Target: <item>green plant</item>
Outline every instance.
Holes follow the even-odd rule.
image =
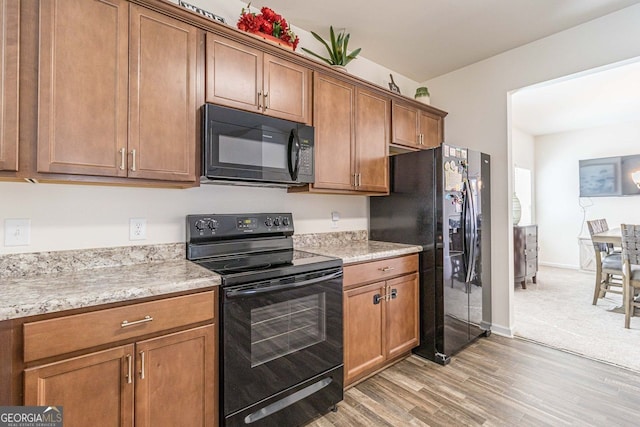
[[[336,65],[345,66],[359,54],[361,50],[361,48],[354,49],[349,55],[347,48],[350,36],[350,34],[345,35],[345,31],[343,30],[336,36],[332,26],[330,26],[330,38],[331,46],[323,39],[319,35],[312,31],[311,34],[325,46],[329,54],[329,58],[325,58],[314,52],[302,47],[302,50],[326,62],[330,65]]]
[[[414,98],[425,96],[430,96],[429,92],[427,87],[418,87],[416,90],[416,92]]]

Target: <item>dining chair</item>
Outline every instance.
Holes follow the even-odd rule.
[[[635,300],[636,292],[640,290],[640,225],[621,224],[622,242],[623,277],[624,289],[625,328],[630,328],[630,318],[634,316],[635,308],[640,308],[640,300]]]
[[[592,305],[596,305],[598,298],[602,298],[609,292],[619,294],[623,294],[622,271],[622,258],[621,253],[615,251],[613,245],[609,243],[603,243],[593,242],[596,261],[596,276],[594,294]],[[596,219],[596,220],[587,221],[588,228],[592,238],[594,234],[609,230],[606,219]]]

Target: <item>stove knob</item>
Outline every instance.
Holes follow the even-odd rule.
[[[275,226],[280,226],[280,217],[276,217],[273,222]]]
[[[289,226],[290,222],[288,217],[284,217],[283,216],[282,221],[283,226]]]
[[[204,220],[197,220],[194,225],[197,230],[199,231],[203,231],[205,228],[207,224],[208,223]]]
[[[218,228],[219,224],[217,220],[213,219],[213,220],[208,221],[207,225],[210,230],[215,230]]]
[[[265,225],[268,227],[272,227],[273,225],[273,220],[269,217],[267,217],[265,221]]]

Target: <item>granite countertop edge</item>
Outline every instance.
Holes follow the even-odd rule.
[[[15,319],[119,302],[134,302],[139,299],[218,286],[222,282],[219,275],[185,259],[120,266],[99,268],[58,274],[46,274],[2,280],[0,287],[3,297],[0,303],[0,321]],[[296,246],[297,250],[341,258],[345,265],[417,253],[423,249],[419,246],[366,240],[337,245]]]

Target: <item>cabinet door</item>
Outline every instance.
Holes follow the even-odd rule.
[[[311,71],[304,67],[264,53],[264,92],[263,105],[265,113],[272,116],[297,122],[310,123],[311,97]]]
[[[350,190],[354,189],[355,179],[353,163],[354,115],[353,111],[355,92],[355,86],[344,82],[318,73],[314,81],[314,116],[315,138],[315,179],[314,188],[327,189]]]
[[[217,363],[214,346],[216,324],[197,328],[136,343],[136,397],[135,404],[136,426],[154,427],[193,426],[213,426],[217,424],[216,391],[217,378],[216,371]]]
[[[133,364],[134,345],[127,345],[25,370],[24,405],[53,406],[63,406],[64,427],[82,427],[96,425],[110,427],[133,426],[133,402],[134,390],[132,377],[127,378],[130,371],[129,366]]]
[[[358,190],[384,193],[388,191],[388,156],[390,109],[390,100],[384,96],[358,88],[356,102],[356,129],[355,133],[356,141],[356,171],[359,175],[358,180]]]
[[[262,112],[263,58],[263,53],[259,50],[207,32],[206,39],[206,101],[217,104],[257,112]]]
[[[391,358],[407,352],[419,344],[419,293],[418,274],[413,274],[401,277],[387,281],[387,291],[390,295],[387,304],[386,330],[387,348],[387,358]]]
[[[14,0],[0,0],[0,33],[2,37],[0,41],[0,95],[0,170],[13,171],[18,171],[18,85],[19,23],[19,11],[20,3]]]
[[[392,119],[392,143],[406,146],[414,148],[421,148],[419,141],[419,111],[415,108],[401,103],[393,102]]]
[[[126,176],[126,170],[121,163],[120,151],[127,147],[128,20],[127,2],[122,0],[41,0],[40,5],[38,108],[38,137],[37,168],[39,172],[49,172],[109,176]]]
[[[376,369],[385,360],[386,348],[384,331],[385,323],[385,300],[379,300],[375,297],[384,295],[384,285],[380,282],[360,287],[344,292],[343,308],[344,312],[344,357],[345,385],[361,376]]]
[[[196,112],[199,108],[196,95],[197,73],[198,32],[195,27],[138,6],[130,5],[130,63],[129,96],[130,123],[129,136],[129,177],[176,181],[195,181],[197,133]]]
[[[423,139],[423,148],[427,148],[438,147],[443,141],[442,129],[443,121],[442,117],[436,115],[425,111],[420,111],[420,133]]]

